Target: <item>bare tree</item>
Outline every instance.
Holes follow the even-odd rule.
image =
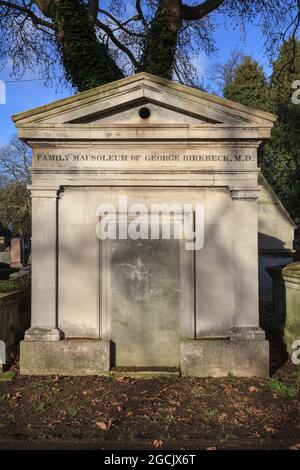
[[[210,73],[210,80],[215,84],[217,88],[216,92],[221,95],[223,94],[223,90],[231,83],[234,78],[236,70],[241,64],[245,56],[240,50],[235,49],[231,53],[229,59],[224,63],[216,63],[212,65]]]
[[[14,182],[16,183],[27,184],[30,180],[30,174],[29,170],[31,163],[32,156],[31,153],[31,149],[23,142],[16,137],[18,136],[14,136],[7,145],[3,146],[0,150],[0,176],[2,181],[2,185],[5,184]]]
[[[187,0],[17,0],[0,0],[0,58],[3,65],[10,59],[15,76],[21,76],[25,69],[35,70],[38,66],[45,78],[52,77],[59,61],[64,71],[64,75],[75,88],[81,91],[122,77],[143,70],[168,78],[174,77],[181,82],[197,86],[197,70],[193,64],[200,50],[210,54],[215,48],[213,33],[215,28],[223,26],[216,22],[215,13],[218,13],[233,23],[244,25],[248,22],[260,24],[266,39],[265,48],[271,54],[284,39],[289,36],[296,37],[300,22],[300,0],[205,0],[197,3]]]
[[[6,228],[11,227],[13,235],[20,236],[21,234],[30,238],[31,228],[31,203],[29,191],[27,190],[26,185],[30,180],[31,151],[27,145],[14,136],[7,145],[0,148],[0,225]]]

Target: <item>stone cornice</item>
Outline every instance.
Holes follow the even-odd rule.
[[[195,126],[191,125],[127,126],[122,125],[118,126],[103,126],[75,124],[71,125],[55,124],[56,125],[46,124],[33,125],[31,124],[25,124],[19,127],[19,137],[27,142],[32,141],[46,140],[51,142],[62,139],[72,141],[89,140],[111,142],[121,141],[166,140],[171,142],[186,141],[245,141],[254,140],[258,146],[262,140],[270,137],[271,128],[262,126],[248,126],[242,127],[221,125],[199,125]]]
[[[50,198],[57,199],[59,196],[60,187],[56,185],[50,186],[43,186],[27,185],[27,189],[30,190],[31,194],[31,198]]]
[[[255,187],[257,188],[236,188],[232,188],[230,189],[232,198],[233,200],[252,201],[256,201],[258,198],[260,187]]]

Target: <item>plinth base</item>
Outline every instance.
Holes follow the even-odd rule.
[[[20,373],[26,375],[68,375],[73,376],[96,375],[108,375],[110,368],[110,345],[109,341],[99,340],[68,339],[59,341],[22,341],[20,347]]]
[[[249,377],[253,376],[262,377],[269,377],[269,345],[268,341],[262,340],[243,340],[209,339],[201,339],[197,340],[188,340],[181,343],[181,372],[183,376],[214,377],[226,376],[229,372],[236,376]]]

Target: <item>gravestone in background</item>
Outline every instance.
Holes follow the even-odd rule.
[[[22,266],[22,239],[20,238],[12,238],[11,241],[10,260],[10,266],[14,268],[18,268]]]

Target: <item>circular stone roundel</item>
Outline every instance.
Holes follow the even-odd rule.
[[[151,113],[150,109],[147,107],[144,107],[140,108],[139,112],[139,116],[143,119],[148,119],[150,117]]]

